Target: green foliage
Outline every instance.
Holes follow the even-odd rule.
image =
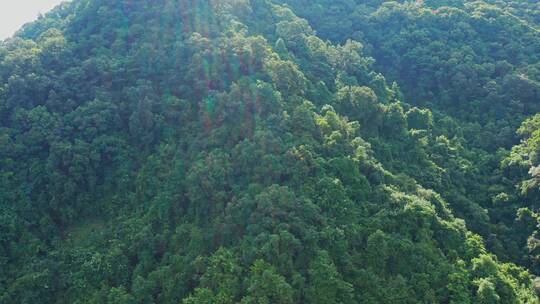
[[[540,269],[539,202],[540,116],[525,120],[518,133],[524,140],[509,152],[503,149],[517,143],[513,131],[526,116],[538,111],[538,7],[513,1],[331,1],[203,0],[127,1],[73,0],[26,26],[14,37],[0,43],[0,303],[472,303],[538,303],[531,273]],[[390,86],[378,70],[395,82]]]
[[[319,253],[317,257],[311,263],[308,269],[308,281],[309,287],[307,291],[306,300],[312,303],[318,304],[321,303],[354,303],[353,298],[353,292],[354,290],[352,284],[344,281],[331,260],[327,252],[324,251]]]
[[[282,304],[293,303],[293,291],[291,287],[282,276],[278,274],[272,266],[261,260],[256,260],[251,269],[250,273],[246,281],[246,296],[242,299],[241,303],[251,304],[258,303],[275,303]]]

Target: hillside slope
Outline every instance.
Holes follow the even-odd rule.
[[[501,303],[538,303],[529,271],[510,262],[512,256],[501,249],[505,263],[487,249],[481,236],[493,233],[492,221],[481,200],[491,197],[483,178],[491,173],[490,166],[503,158],[482,145],[474,147],[454,127],[466,122],[437,106],[429,109],[409,101],[407,91],[387,82],[375,60],[354,40],[327,42],[289,7],[265,0],[189,1],[185,0],[135,1],[76,0],[61,6],[0,44],[0,289],[0,303]]]
[[[515,194],[515,185],[522,174],[514,172],[502,163],[512,146],[518,144],[521,138],[516,132],[521,123],[528,117],[539,112],[540,100],[540,29],[537,24],[540,8],[538,1],[472,1],[452,0],[400,1],[317,1],[285,0],[301,16],[306,18],[322,37],[338,42],[353,38],[361,41],[376,60],[374,68],[399,85],[407,103],[428,108],[434,113],[435,133],[459,143],[464,150],[460,154],[468,161],[457,168],[458,175],[444,166],[451,175],[450,185],[433,186],[449,203],[457,215],[466,219],[469,227],[486,238],[490,249],[500,257],[530,266],[529,250],[517,212],[520,208],[530,207],[531,203]],[[474,202],[489,211],[489,223],[469,212],[460,201],[469,200],[465,206]],[[465,179],[459,174],[466,168],[472,173]],[[421,178],[413,175],[417,181],[424,183]],[[532,270],[538,272],[538,268],[531,266]]]

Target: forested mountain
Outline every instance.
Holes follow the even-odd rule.
[[[373,0],[72,0],[24,27],[13,37],[0,44],[0,303],[260,303],[540,303],[540,244],[540,115],[540,8],[538,1],[464,0],[391,1]]]
[[[524,173],[515,171],[515,167],[500,163],[512,146],[518,144],[521,137],[515,131],[526,118],[540,111],[540,31],[538,20],[540,1],[433,1],[417,2],[361,1],[309,1],[287,0],[300,15],[307,18],[322,36],[337,43],[353,37],[368,47],[370,55],[376,59],[375,69],[382,72],[384,76],[398,83],[407,103],[432,110],[435,118],[435,132],[458,142],[468,152],[462,154],[473,173],[466,179],[451,175],[451,184],[465,179],[468,188],[430,185],[453,205],[454,213],[467,220],[468,226],[485,237],[490,249],[506,259],[528,263],[528,249],[523,249],[527,240],[520,224],[515,221],[518,208],[530,206],[529,199],[516,197],[515,185]],[[490,211],[490,228],[476,212],[463,212],[476,203]],[[469,202],[457,205],[465,196]],[[540,268],[531,268],[538,274]],[[418,182],[423,180],[413,175]],[[442,165],[447,173],[448,166]],[[456,171],[463,172],[462,166]],[[341,26],[339,31],[332,30]]]

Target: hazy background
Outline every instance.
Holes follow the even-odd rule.
[[[11,36],[25,23],[35,20],[40,13],[45,13],[63,1],[61,0],[0,0],[0,40]]]

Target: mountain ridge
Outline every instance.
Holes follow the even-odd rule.
[[[0,189],[2,240],[0,264],[7,271],[0,276],[0,302],[93,303],[510,303],[537,303],[530,272],[489,253],[481,236],[494,235],[493,212],[472,199],[478,195],[488,200],[491,192],[482,179],[492,172],[474,162],[497,163],[505,157],[476,149],[451,126],[460,126],[452,117],[404,102],[398,84],[388,85],[383,75],[373,69],[377,62],[364,54],[364,44],[349,39],[341,45],[320,39],[307,21],[296,16],[291,8],[272,1],[120,1],[78,0],[61,6],[0,45]],[[497,238],[488,244],[503,259],[527,266],[528,260],[515,259],[514,247],[497,249]]]

